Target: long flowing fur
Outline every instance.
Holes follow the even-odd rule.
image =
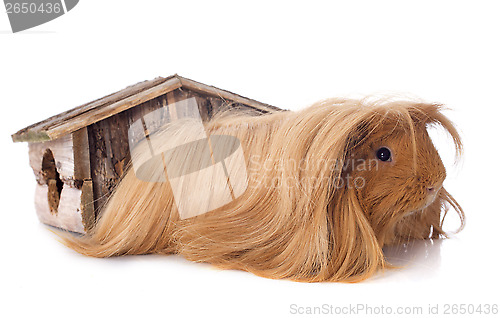
[[[411,136],[413,145],[404,150],[412,160],[417,160],[419,148],[417,137],[425,125],[436,124],[442,126],[452,136],[459,154],[461,150],[460,138],[452,123],[440,112],[442,106],[412,101],[328,99],[299,112],[280,112],[259,116],[254,116],[229,113],[215,118],[205,127],[208,134],[231,135],[239,139],[243,147],[248,174],[248,188],[242,195],[232,202],[210,212],[192,218],[180,219],[169,182],[148,182],[139,180],[130,168],[107,204],[94,229],[82,237],[64,236],[65,244],[80,253],[96,257],[155,253],[166,254],[177,253],[192,261],[210,263],[222,268],[241,269],[269,278],[284,278],[306,282],[329,281],[358,281],[368,278],[378,270],[388,266],[382,252],[382,246],[404,240],[435,238],[445,235],[442,226],[447,204],[459,212],[463,224],[463,213],[457,202],[443,188],[432,204],[418,213],[404,214],[391,205],[381,210],[380,202],[372,203],[358,188],[339,187],[338,182],[349,170],[347,161],[381,129],[390,128],[393,134]],[[381,194],[372,200],[388,200]],[[309,163],[306,169],[300,166],[301,162]]]

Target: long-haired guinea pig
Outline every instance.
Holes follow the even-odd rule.
[[[367,99],[329,99],[297,112],[287,111],[258,115],[230,111],[214,118],[203,126],[207,139],[199,139],[186,122],[174,129],[173,125],[147,140],[149,147],[156,137],[156,145],[190,144],[192,149],[168,156],[168,150],[144,171],[137,167],[129,168],[106,205],[94,228],[82,237],[63,236],[66,245],[82,254],[97,257],[106,257],[131,254],[179,254],[192,261],[209,263],[221,268],[245,270],[264,277],[308,282],[329,281],[359,281],[369,277],[381,269],[391,267],[382,251],[383,246],[404,241],[446,237],[442,227],[445,215],[450,205],[458,214],[463,228],[465,217],[460,206],[443,187],[446,171],[427,131],[429,126],[441,126],[452,137],[458,157],[462,150],[461,140],[453,124],[442,113],[442,105],[404,100],[373,100]],[[185,168],[186,162],[202,162],[204,155],[192,154],[204,147],[210,150],[213,165]],[[233,163],[214,157],[215,148],[228,152],[221,156],[237,157]],[[211,167],[214,171],[191,177],[197,172]],[[143,176],[158,176],[158,180],[149,180]],[[216,136],[222,145],[214,145]],[[227,146],[229,139],[237,142]],[[195,140],[205,140],[204,146]],[[224,136],[234,137],[223,141]]]

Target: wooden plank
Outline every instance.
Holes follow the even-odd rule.
[[[193,97],[196,99],[202,120],[203,122],[207,122],[211,117],[212,111],[211,105],[208,99],[198,94],[190,92],[190,96],[188,97]]]
[[[207,98],[210,102],[211,107],[212,111],[212,116],[216,115],[219,112],[224,109],[224,102],[221,98],[212,96],[208,96]]]
[[[110,141],[109,138],[110,135],[109,130],[114,129],[113,124],[117,119],[123,117],[118,115],[113,117],[93,124],[87,127],[89,138],[89,152],[91,168],[91,175],[94,204],[94,212],[97,217],[97,215],[117,183],[119,178],[118,174],[114,170],[114,164],[115,158],[109,157],[112,155],[111,144],[116,144],[116,146],[127,147],[128,150],[128,144],[124,144],[125,140]],[[121,128],[118,125],[117,129]]]
[[[51,140],[51,138],[47,135],[45,131],[36,132],[29,130],[25,131],[20,131],[15,134],[11,135],[13,142],[42,142]]]
[[[14,142],[19,141],[37,141],[50,140],[49,136],[42,133],[46,130],[50,128],[53,124],[61,121],[65,121],[76,116],[93,109],[119,100],[125,98],[149,88],[162,83],[171,78],[173,77],[163,78],[160,77],[153,80],[140,82],[136,84],[127,87],[119,91],[96,100],[71,109],[62,113],[50,117],[40,122],[31,125],[22,129],[12,136]]]
[[[243,104],[249,106],[258,110],[264,113],[268,113],[274,111],[284,111],[277,107],[259,102],[242,96],[234,93],[211,86],[204,84],[179,76],[178,77],[181,82],[182,87],[188,88],[194,91],[215,96],[225,100]]]
[[[35,206],[38,217],[42,223],[79,233],[84,233],[85,231],[82,220],[81,210],[79,210],[82,190],[65,186],[62,190],[57,214],[51,213],[47,199],[48,189],[47,185],[43,185],[37,184],[35,191]],[[77,208],[75,208],[75,203],[77,203]]]
[[[166,94],[167,104],[168,112],[170,120],[170,121],[174,121],[178,119],[177,110],[175,106],[176,98],[174,94],[174,92],[170,92]]]
[[[89,150],[88,135],[87,128],[85,127],[79,130],[75,131],[72,135],[73,143],[74,171],[74,178],[77,180],[90,180],[91,178],[90,165]]]
[[[84,229],[86,232],[95,226],[95,220],[94,203],[92,182],[91,178],[90,155],[87,126],[81,129],[76,131],[72,134],[73,138],[74,168],[75,183],[77,181],[81,188],[81,196],[79,201],[74,203],[75,209],[77,209],[79,204]]]
[[[98,108],[81,116],[78,116],[50,127],[46,132],[50,139],[54,139],[58,138],[70,132],[84,127],[101,120],[105,119],[122,112],[135,106],[141,104],[177,88],[180,87],[180,82],[175,78],[172,79],[164,83],[144,91],[138,94],[129,97],[104,107]]]
[[[82,223],[85,231],[87,232],[94,227],[96,219],[94,208],[94,202],[92,182],[91,180],[84,180],[81,188],[80,205]]]
[[[67,112],[52,117],[39,123],[32,125],[21,130],[12,136],[14,142],[37,140],[44,140],[48,137],[51,140],[56,139],[62,136],[109,117],[170,91],[180,87],[180,81],[175,77],[171,77],[155,86],[142,90],[144,87],[132,87],[93,102],[73,109]],[[146,81],[147,86],[152,85]]]
[[[42,165],[43,157],[47,149],[50,149],[55,160],[55,164],[61,180],[65,183],[73,187],[78,187],[75,183],[74,170],[73,140],[72,135],[68,135],[59,139],[51,141],[30,143],[28,144],[29,148],[29,161],[35,175],[36,179],[39,184],[46,184],[46,181],[43,176],[42,171]]]

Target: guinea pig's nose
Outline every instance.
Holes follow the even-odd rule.
[[[437,183],[439,184],[435,184],[433,185],[427,186],[427,190],[429,194],[434,194],[438,192],[441,188],[442,187],[442,183]]]

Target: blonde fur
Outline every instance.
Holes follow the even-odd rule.
[[[231,112],[217,116],[205,127],[209,135],[230,135],[238,138],[243,148],[248,174],[248,188],[242,195],[224,206],[192,218],[180,219],[169,182],[150,182],[138,180],[131,168],[118,186],[93,230],[82,237],[64,236],[65,244],[82,254],[97,257],[155,253],[166,254],[177,253],[194,262],[207,262],[222,268],[245,270],[269,278],[283,278],[307,282],[330,281],[354,282],[368,278],[379,270],[388,266],[382,251],[382,246],[412,239],[438,238],[445,235],[442,226],[447,206],[453,207],[464,221],[462,209],[447,191],[441,188],[432,203],[425,189],[444,180],[445,170],[426,130],[427,125],[440,125],[451,135],[459,155],[462,149],[459,135],[451,122],[442,114],[440,105],[401,100],[329,99],[298,112],[279,112],[259,116],[243,115]],[[377,147],[389,143],[394,155],[394,162],[377,162],[374,153]],[[350,177],[365,181],[363,187],[349,187],[340,183]]]

